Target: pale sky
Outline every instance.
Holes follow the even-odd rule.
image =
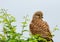
[[[8,12],[12,14],[12,15],[16,17],[18,28],[20,25],[21,20],[22,21],[23,16],[26,16],[28,14],[30,18],[30,20],[31,20],[34,13],[34,12],[38,11],[42,11],[44,14],[44,21],[45,19],[48,23],[50,27],[50,29],[53,29],[57,24],[58,26],[59,27],[60,27],[60,18],[59,20],[60,16],[60,0],[0,0],[0,8],[8,9]],[[59,42],[60,38],[60,31],[57,31],[54,33],[55,35],[54,39],[53,37],[54,42]],[[18,32],[21,30],[17,29]],[[1,29],[1,28],[0,27],[0,29]],[[60,28],[59,28],[59,29],[60,29]]]

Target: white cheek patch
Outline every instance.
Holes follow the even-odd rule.
[[[44,21],[46,20],[44,19],[43,19]]]

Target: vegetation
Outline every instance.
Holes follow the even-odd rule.
[[[22,38],[23,34],[25,31],[28,31],[28,30],[24,30],[25,27],[27,27],[27,24],[28,24],[29,19],[28,16],[24,16],[24,21],[23,22],[21,22],[22,26],[21,27],[22,27],[22,30],[21,33],[18,33],[16,32],[16,26],[12,25],[13,22],[16,22],[15,17],[8,13],[7,12],[5,9],[2,9],[0,10],[0,24],[3,24],[3,31],[2,32],[3,32],[3,34],[0,34],[0,42],[49,42],[45,39],[41,37],[39,37],[38,33],[37,35],[30,35],[30,37],[26,40]],[[55,30],[56,30],[56,29]],[[22,38],[22,39],[21,38]]]

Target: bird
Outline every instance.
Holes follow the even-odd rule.
[[[43,12],[42,11],[38,11],[36,12],[35,12],[32,18],[31,22],[29,26],[31,34],[34,35],[38,34],[42,37],[49,41],[52,40],[52,42],[53,42],[52,37],[52,35],[50,31],[49,26],[47,22],[43,20]]]

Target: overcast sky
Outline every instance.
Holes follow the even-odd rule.
[[[12,15],[16,17],[18,23],[17,24],[19,25],[19,21],[20,23],[22,21],[22,17],[28,14],[30,18],[30,20],[31,20],[34,13],[34,12],[38,11],[42,11],[44,14],[44,21],[45,19],[48,23],[50,27],[50,29],[54,28],[57,24],[59,28],[60,26],[60,18],[59,20],[60,16],[60,0],[0,0],[0,8],[8,9],[8,12],[12,14]],[[57,31],[54,33],[55,35],[54,39],[53,37],[54,41],[55,42],[59,42],[60,38],[60,31]],[[1,29],[1,28],[0,27],[0,29]],[[19,32],[19,29],[18,30]],[[18,26],[18,27],[19,27],[19,26]]]

